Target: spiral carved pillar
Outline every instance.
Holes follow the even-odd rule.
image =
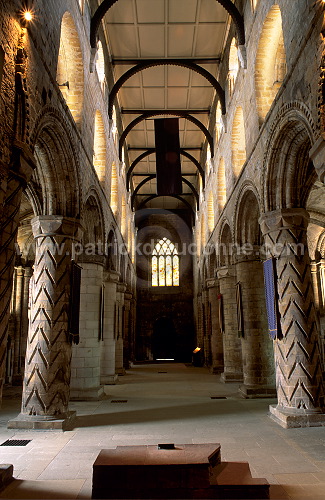
[[[283,209],[267,213],[260,218],[261,228],[265,238],[265,244],[268,255],[276,258],[276,266],[280,316],[282,337],[274,341],[276,376],[278,403],[276,407],[270,406],[271,417],[284,427],[299,427],[325,425],[324,404],[324,387],[322,377],[322,365],[319,342],[319,328],[315,308],[307,241],[308,212],[300,207],[296,209]]]
[[[238,337],[238,333],[236,316],[237,312],[236,307],[235,284],[235,275],[231,266],[227,267],[218,268],[217,274],[220,286],[220,293],[222,297],[223,305],[224,330],[223,335],[224,369],[220,379],[224,382],[243,382],[241,342]]]
[[[14,145],[12,157],[12,164],[6,182],[6,192],[4,196],[0,222],[0,401],[1,403],[4,378],[8,330],[9,310],[11,298],[12,287],[15,257],[15,248],[19,219],[19,212],[21,201],[22,192],[29,180],[35,167],[34,158],[30,153],[26,145],[18,142]]]
[[[73,254],[73,243],[80,239],[80,226],[78,220],[65,218],[60,216],[41,216],[32,219],[32,226],[36,249],[31,301],[30,324],[26,354],[24,381],[21,413],[17,418],[9,421],[8,428],[65,429],[70,425],[75,412],[69,412],[68,404],[70,392],[71,358],[71,345],[68,326],[69,318],[71,258]]]

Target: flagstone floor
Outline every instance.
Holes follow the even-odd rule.
[[[268,405],[277,402],[269,399],[245,400],[238,395],[238,384],[222,384],[219,376],[210,374],[206,368],[199,368],[182,364],[137,364],[123,376],[115,386],[106,386],[107,399],[101,401],[83,402],[71,402],[70,409],[77,411],[78,418],[74,430],[65,432],[55,431],[19,431],[6,429],[7,421],[20,412],[20,397],[18,388],[6,388],[3,404],[0,413],[0,444],[9,439],[30,439],[31,443],[21,447],[0,446],[0,463],[13,463],[15,480],[0,494],[0,498],[75,498],[86,499],[91,497],[92,465],[101,449],[125,445],[155,444],[165,442],[179,444],[202,443],[221,443],[222,461],[249,461],[253,477],[266,478],[271,484],[271,499],[325,500],[325,428],[282,429],[268,417]],[[111,403],[112,399],[127,400],[127,403]],[[211,399],[211,396],[226,396],[226,399]]]

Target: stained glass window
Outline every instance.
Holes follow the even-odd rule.
[[[177,250],[174,244],[168,238],[163,238],[156,243],[152,256],[152,286],[179,286],[179,258]]]

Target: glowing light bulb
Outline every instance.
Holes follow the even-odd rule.
[[[30,21],[33,19],[32,13],[29,11],[25,11],[24,14],[24,19],[29,22]]]

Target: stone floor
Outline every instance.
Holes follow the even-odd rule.
[[[266,477],[271,484],[271,499],[296,499],[325,500],[325,428],[282,429],[267,416],[269,404],[276,400],[245,400],[238,397],[238,384],[222,384],[219,376],[210,374],[207,369],[177,364],[144,364],[135,366],[123,376],[115,386],[106,386],[107,399],[102,401],[84,402],[71,402],[70,409],[77,411],[78,417],[74,431],[19,431],[6,429],[7,421],[18,414],[20,409],[20,399],[18,388],[7,388],[0,414],[0,444],[9,439],[32,439],[26,447],[0,447],[0,463],[10,463],[14,465],[14,477],[19,480],[14,482],[0,494],[0,498],[76,498],[85,499],[91,497],[92,465],[101,449],[125,445],[155,444],[163,442],[179,444],[220,442],[222,461],[249,461],[253,477]],[[127,403],[111,403],[112,399],[127,400]],[[211,399],[211,396],[227,396],[227,399]]]

